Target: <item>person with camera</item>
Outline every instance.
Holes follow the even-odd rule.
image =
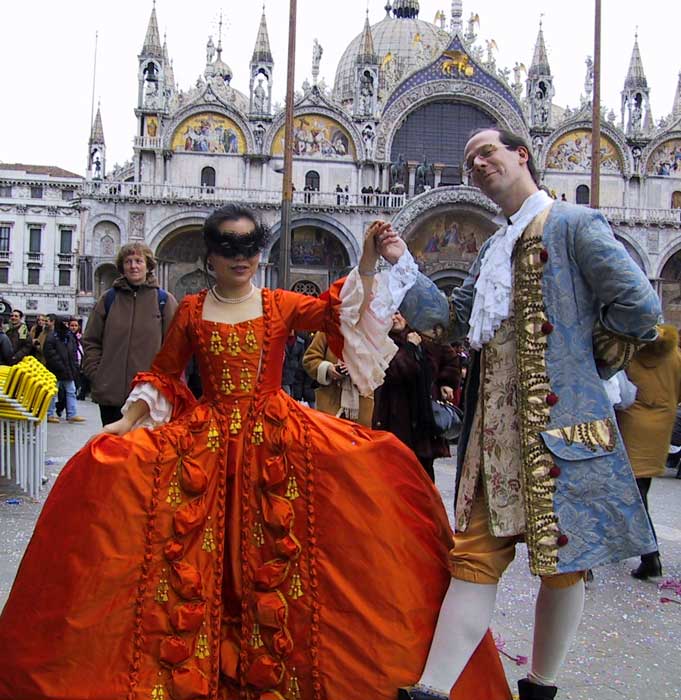
[[[326,333],[318,330],[303,357],[303,367],[307,374],[320,385],[315,389],[315,408],[325,413],[355,421],[367,427],[371,427],[374,404],[372,397],[360,396],[357,386],[353,383],[346,365],[330,349]]]
[[[420,334],[410,329],[402,315],[398,312],[393,315],[393,326],[390,337],[398,347],[398,351],[388,366],[383,385],[376,390],[373,418],[373,428],[390,431],[412,449],[430,478],[434,481],[434,459],[451,456],[448,443],[439,433],[433,414],[432,401],[452,401],[460,381],[460,364],[449,344],[437,342],[442,330]]]

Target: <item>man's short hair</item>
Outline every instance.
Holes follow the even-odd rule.
[[[23,319],[24,315],[23,311],[20,310],[20,309],[14,308],[10,313],[10,317],[12,313],[16,313],[20,316],[19,317]]]
[[[498,133],[500,142],[506,146],[510,150],[515,151],[524,146],[528,154],[527,168],[533,180],[538,187],[540,186],[540,180],[532,150],[524,138],[510,131],[497,126],[491,126],[487,127],[481,127],[474,130],[469,134],[467,142],[476,135],[486,131],[494,131]]]
[[[139,255],[144,257],[147,265],[147,274],[151,273],[156,268],[156,263],[154,255],[150,247],[143,243],[139,242],[134,242],[123,245],[119,250],[116,259],[116,268],[121,275],[125,274],[123,264],[126,258],[132,255]]]

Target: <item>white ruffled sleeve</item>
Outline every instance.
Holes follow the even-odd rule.
[[[172,404],[150,383],[145,382],[137,385],[133,388],[121,410],[122,414],[126,415],[131,405],[136,401],[140,399],[146,402],[149,407],[149,414],[134,425],[133,429],[142,427],[155,428],[166,423],[170,420],[172,413]]]
[[[360,310],[364,297],[364,288],[357,268],[352,269],[341,290],[340,320],[341,330],[344,340],[343,358],[353,382],[358,388],[361,395],[370,396],[375,389],[382,384],[388,364],[397,351],[397,347],[388,335],[392,327],[392,316],[399,307],[408,291],[415,283],[418,273],[418,267],[407,249],[397,263],[389,269],[378,273],[374,278],[371,302],[360,318]]]

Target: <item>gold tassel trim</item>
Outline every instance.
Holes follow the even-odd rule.
[[[179,506],[182,502],[182,492],[180,488],[179,483],[177,480],[174,479],[170,482],[168,494],[166,498],[167,503],[174,507]]]
[[[264,440],[264,428],[262,420],[259,418],[255,425],[251,436],[251,440],[252,444],[257,445],[263,444]]]
[[[232,435],[238,434],[242,428],[242,418],[240,410],[238,405],[235,405],[231,413],[229,429]]]
[[[163,685],[157,685],[152,689],[151,696],[151,700],[165,700],[165,691]]]
[[[163,603],[168,602],[169,598],[168,594],[169,590],[169,585],[167,577],[165,570],[161,575],[159,583],[156,589],[155,600],[159,604]]]
[[[258,547],[262,547],[265,542],[264,535],[264,531],[261,522],[256,522],[253,527],[252,538],[253,536],[253,541]]]
[[[220,388],[223,393],[227,395],[231,394],[234,390],[235,386],[232,380],[231,374],[229,368],[225,365],[222,371],[222,379]]]
[[[292,472],[288,480],[287,489],[285,495],[289,500],[293,500],[297,499],[300,495],[295,475]]]
[[[254,330],[250,323],[245,337],[245,348],[247,352],[254,353],[259,349],[257,343],[257,339],[255,335]]]
[[[210,553],[214,552],[216,548],[214,536],[213,529],[212,527],[207,527],[204,531],[203,541],[202,546],[202,550]]]
[[[254,623],[251,637],[250,642],[250,646],[255,649],[260,648],[264,646],[260,632],[260,628],[258,624]]]
[[[295,673],[295,668],[292,669],[292,674],[289,679],[288,694],[287,700],[300,700],[301,698],[300,688],[298,679]]]
[[[207,439],[207,447],[210,451],[214,452],[218,450],[220,443],[219,437],[219,432],[215,423],[212,419],[209,427]]]
[[[210,652],[207,635],[204,633],[200,633],[197,638],[195,653],[196,658],[201,659],[201,660],[210,657]]]
[[[229,335],[227,341],[227,351],[229,355],[234,356],[239,355],[241,351],[239,338],[236,332],[232,330]]]
[[[247,392],[251,392],[253,388],[252,383],[252,379],[251,374],[247,366],[243,366],[241,370],[240,375],[240,386],[242,391]]]
[[[301,578],[299,572],[295,571],[292,575],[289,590],[289,595],[292,599],[296,600],[300,598],[304,595]]]
[[[218,331],[212,331],[210,342],[209,349],[211,353],[215,355],[219,355],[224,352],[224,348],[221,337]]]

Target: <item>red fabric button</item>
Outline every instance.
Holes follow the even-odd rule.
[[[554,329],[554,325],[551,322],[547,321],[543,323],[541,327],[541,331],[544,335],[548,335],[552,333]]]
[[[553,478],[557,478],[561,475],[561,471],[560,467],[556,466],[554,466],[550,469],[549,474],[549,476]]]
[[[545,248],[540,251],[540,259],[542,263],[546,263],[549,258],[549,254],[548,252]]]
[[[568,535],[562,534],[557,538],[557,544],[559,547],[563,547],[567,545],[569,541]]]
[[[546,396],[546,401],[547,405],[551,406],[555,406],[558,402],[559,398],[554,392],[550,393]]]

